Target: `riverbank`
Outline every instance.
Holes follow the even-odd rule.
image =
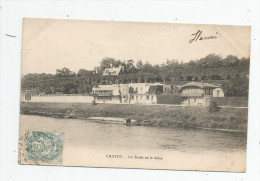
[[[76,119],[60,119],[48,117],[28,115],[20,115],[20,128],[19,132],[20,138],[24,138],[25,134],[28,130],[36,130],[45,132],[64,133],[63,142],[63,157],[62,164],[69,166],[85,166],[92,161],[93,163],[93,158],[105,158],[98,162],[98,167],[106,166],[107,162],[112,167],[117,167],[144,168],[143,167],[157,169],[159,164],[161,169],[168,168],[182,170],[200,170],[244,172],[246,165],[246,152],[247,134],[239,132],[225,132],[196,129],[177,129],[165,127],[137,126],[127,126],[120,124],[108,124],[91,121]],[[143,159],[135,159],[135,155],[139,157],[143,156],[159,157],[164,159],[151,159],[147,160]],[[125,158],[114,159],[108,157],[115,154],[120,155],[124,155]],[[131,159],[127,156],[133,156],[134,159]],[[88,166],[94,166],[96,165],[87,165]]]
[[[103,104],[93,105],[89,103],[25,103],[21,103],[21,114],[28,115],[35,115],[51,117],[63,118],[86,119],[89,117],[126,117],[137,120],[139,125],[152,126],[172,127],[191,128],[203,128],[232,130],[247,131],[247,125],[248,109],[243,109],[221,108],[219,112],[209,113],[206,107],[176,107],[164,105],[149,105],[127,104]]]

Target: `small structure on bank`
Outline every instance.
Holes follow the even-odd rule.
[[[29,102],[31,100],[32,96],[39,94],[37,92],[37,90],[21,90],[20,101],[23,102]]]
[[[182,104],[186,105],[197,106],[207,106],[210,104],[211,98],[212,100],[214,90],[217,89],[216,91],[220,91],[220,88],[217,86],[211,84],[200,82],[190,82],[180,87],[181,95],[181,96],[184,100]],[[220,94],[223,95],[224,97],[224,94]]]
[[[224,97],[224,91],[220,88],[219,87],[213,90],[213,97]]]

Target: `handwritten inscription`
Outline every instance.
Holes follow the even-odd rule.
[[[196,41],[206,40],[217,39],[218,37],[217,38],[218,32],[215,33],[215,35],[208,36],[204,36],[202,35],[203,31],[202,30],[198,30],[197,32],[192,34],[191,37],[192,35],[192,39],[189,40],[189,43],[192,43]]]

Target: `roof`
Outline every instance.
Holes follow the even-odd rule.
[[[181,97],[203,97],[203,93],[199,93],[193,92],[195,93],[181,93]]]
[[[103,75],[119,75],[120,72],[122,68],[120,65],[120,67],[114,68],[115,67],[110,68],[106,68],[103,73]]]
[[[221,90],[219,91],[223,91],[223,89],[222,89],[218,87],[219,88],[213,89],[216,91]]]
[[[156,94],[159,92],[157,91],[163,92],[162,87],[161,86],[153,85],[155,86],[150,86],[148,92],[150,94]]]
[[[185,87],[193,87],[208,88],[215,88],[219,87],[211,84],[199,82],[191,82],[189,83],[188,83],[180,87],[181,89]]]
[[[156,82],[154,83],[146,83],[147,85],[154,86],[164,86],[165,84],[160,83]]]
[[[93,89],[106,90],[111,90],[115,88],[119,88],[119,85],[117,84],[113,84],[111,85],[100,85],[97,87],[93,87]]]

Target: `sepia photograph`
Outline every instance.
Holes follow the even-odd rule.
[[[126,168],[209,171],[246,172],[249,82],[251,26],[247,26],[141,22],[82,20],[30,18],[23,18],[22,55],[19,136],[18,164]]]

